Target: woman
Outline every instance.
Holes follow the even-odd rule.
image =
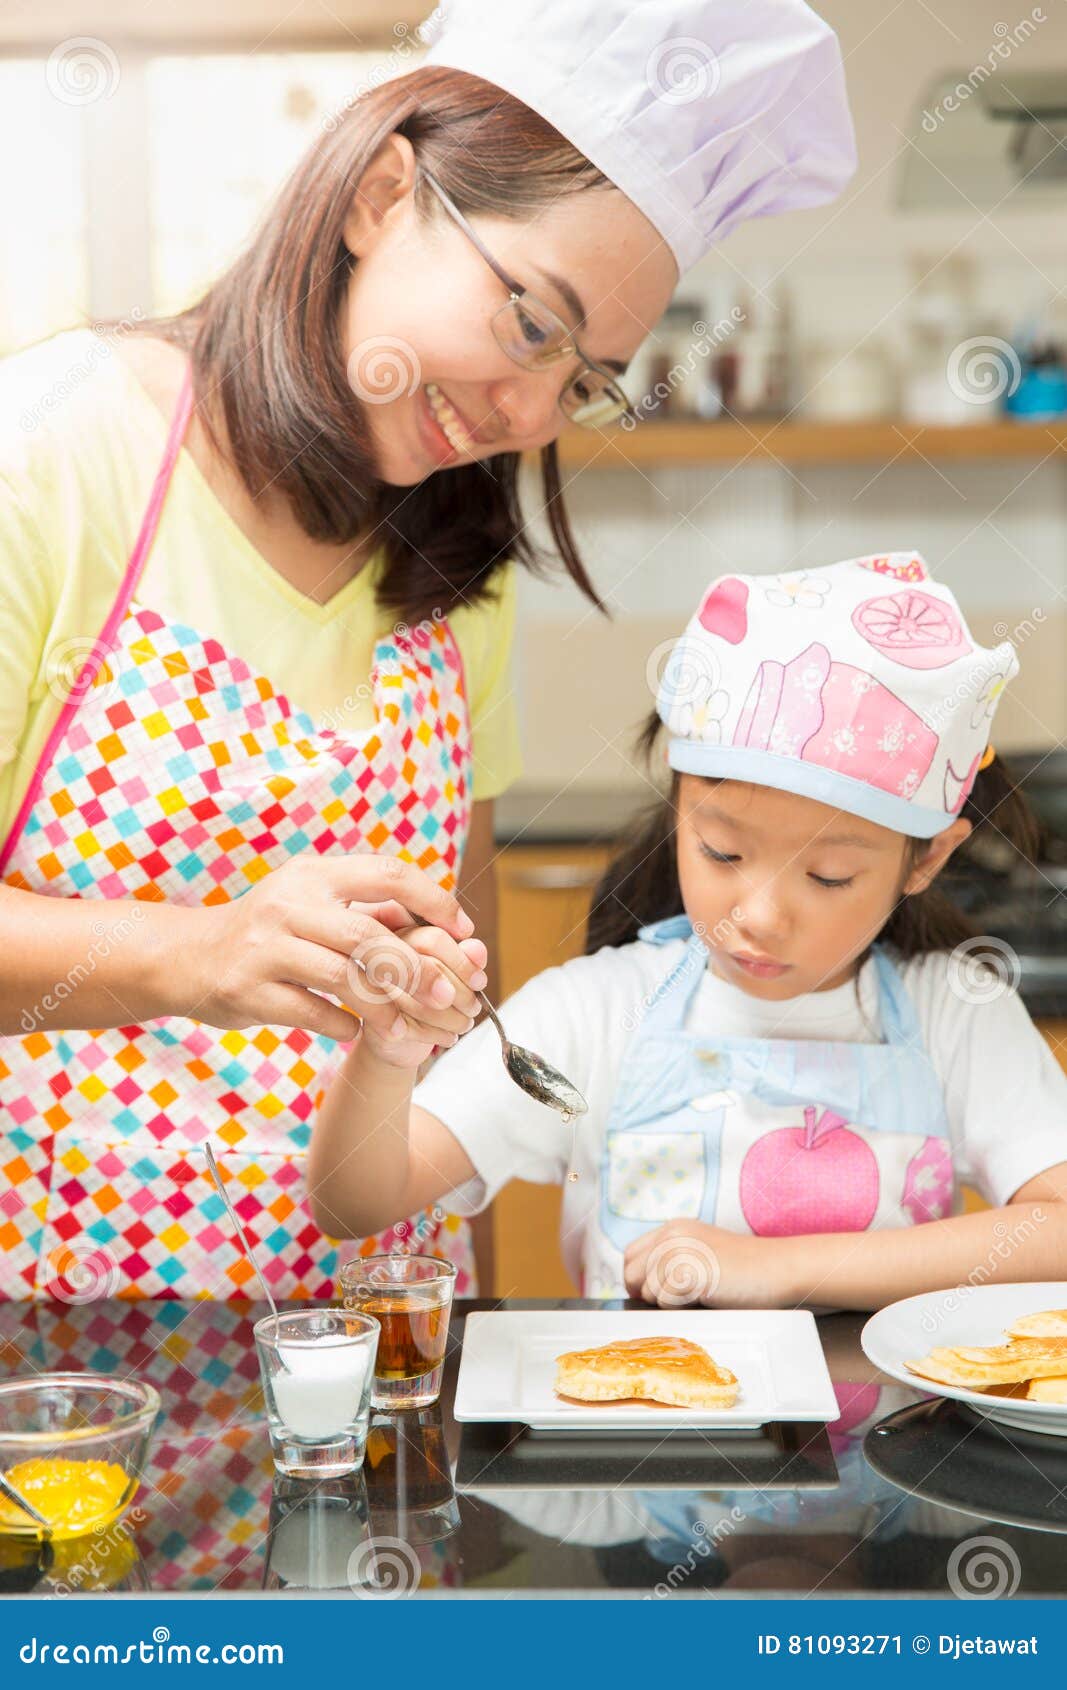
[[[415,1023],[443,1045],[467,1028],[493,941],[492,802],[519,768],[507,671],[517,565],[537,561],[517,501],[518,454],[540,450],[545,514],[563,566],[596,603],[568,529],[553,442],[567,419],[599,426],[625,410],[618,375],[667,304],[680,270],[742,216],[828,198],[850,170],[852,145],[834,36],[797,0],[512,4],[475,0],[438,9],[432,62],[366,95],[328,126],[241,257],[188,313],[115,336],[110,359],[86,333],[61,336],[10,361],[2,381],[0,693],[3,966],[0,979],[0,1101],[5,1115],[0,1187],[0,1295],[234,1296],[248,1278],[225,1236],[199,1147],[215,1138],[248,1233],[260,1241],[279,1296],[329,1296],[338,1252],[310,1221],[302,1191],[309,1126],[363,1017],[378,1029]],[[459,1221],[428,1213],[403,1234],[458,1261],[460,1293],[474,1289],[469,1237]],[[705,55],[695,95],[661,78],[680,18]],[[447,931],[441,941],[396,933],[415,915]]]

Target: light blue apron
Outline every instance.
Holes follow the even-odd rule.
[[[624,1057],[601,1157],[596,1213],[583,1244],[583,1289],[587,1296],[622,1296],[622,1258],[626,1245],[669,1219],[690,1218],[763,1237],[912,1225],[953,1212],[956,1188],[942,1082],[926,1052],[915,1011],[895,962],[882,946],[873,949],[884,1043],[715,1036],[688,1030],[688,1018],[708,964],[708,951],[684,915],[643,928],[639,938],[662,946],[684,937],[687,951],[652,997]]]

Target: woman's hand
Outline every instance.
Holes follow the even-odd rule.
[[[624,1254],[624,1275],[627,1294],[667,1308],[694,1305],[741,1308],[775,1308],[794,1305],[791,1271],[793,1239],[755,1237],[681,1217],[653,1229],[630,1244]]]
[[[309,852],[288,862],[231,904],[197,911],[197,941],[165,964],[173,970],[173,1012],[225,1029],[270,1024],[296,1027],[343,1041],[353,1039],[361,1023],[383,1041],[399,1045],[415,1026],[435,1043],[448,1040],[469,1024],[468,1001],[484,981],[485,947],[472,939],[473,924],[453,894],[444,891],[419,868],[396,858],[368,853],[321,858]],[[403,934],[417,916],[452,942],[445,961],[438,959],[439,944],[414,946]],[[338,998],[352,1009],[338,1007],[321,994]]]

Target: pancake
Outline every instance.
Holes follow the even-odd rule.
[[[936,1348],[920,1360],[905,1362],[910,1371],[922,1377],[958,1388],[978,1391],[991,1386],[1064,1374],[1067,1370],[1067,1338],[1031,1338],[1014,1339],[1006,1344],[984,1347],[973,1346]]]
[[[1067,1309],[1036,1312],[1019,1318],[1005,1329],[1009,1337],[1067,1337]]]
[[[1027,1400],[1050,1403],[1067,1404],[1067,1374],[1063,1375],[1037,1378],[1030,1381],[1026,1393]]]
[[[557,1359],[556,1394],[588,1402],[646,1400],[672,1406],[699,1408],[726,1408],[733,1405],[738,1395],[738,1380],[729,1370],[719,1366],[702,1347],[685,1339],[667,1336],[616,1341],[599,1347],[562,1354]]]

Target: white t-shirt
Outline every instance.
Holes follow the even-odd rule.
[[[647,1001],[685,953],[684,939],[660,945],[639,941],[579,958],[539,975],[508,1000],[501,1013],[510,1039],[539,1053],[572,1081],[588,1100],[589,1112],[571,1125],[521,1092],[504,1071],[496,1032],[485,1021],[439,1059],[414,1094],[414,1102],[445,1124],[467,1151],[478,1176],[443,1200],[454,1213],[477,1214],[512,1177],[565,1186],[560,1240],[565,1263],[578,1282],[582,1240],[595,1201],[600,1160],[623,1057]],[[1067,1158],[1067,1079],[1014,991],[978,1003],[965,1001],[951,988],[948,952],[934,952],[898,965],[918,1018],[927,1052],[943,1082],[956,1176],[996,1206],[1006,1203],[1027,1180]],[[707,969],[692,1003],[687,1028],[706,1035],[875,1042],[882,1038],[873,958],[868,958],[856,979],[834,989],[774,1002],[753,997]]]

